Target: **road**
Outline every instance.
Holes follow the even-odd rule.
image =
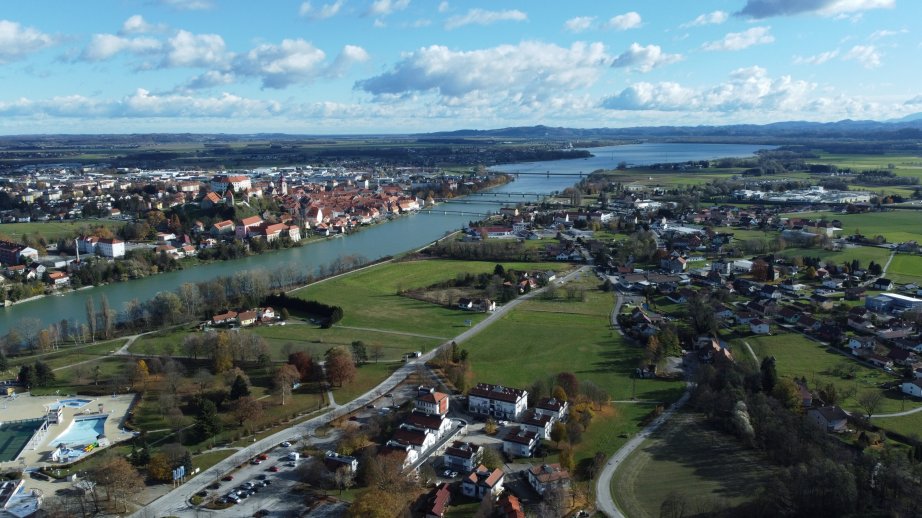
[[[194,509],[187,502],[193,495],[224,474],[245,463],[255,456],[276,447],[280,442],[297,438],[310,438],[317,429],[335,419],[362,408],[384,394],[392,391],[409,375],[413,373],[418,367],[434,357],[438,347],[418,358],[404,364],[378,386],[344,405],[339,406],[323,414],[266,437],[228,457],[130,516],[139,518],[158,517],[184,514]],[[459,344],[471,338],[520,304],[542,293],[545,288],[541,288],[523,295],[498,308],[486,318],[455,337],[453,341]],[[563,284],[572,280],[587,271],[588,267],[584,266],[575,270],[558,281]]]
[[[611,518],[624,518],[624,516],[617,508],[612,497],[611,480],[616,470],[625,459],[642,444],[645,439],[656,430],[687,402],[691,395],[693,383],[687,381],[685,393],[678,400],[640,432],[633,437],[611,456],[600,473],[596,483],[596,509]],[[619,333],[623,334],[617,322],[617,317],[624,302],[624,295],[618,290],[615,303],[610,317],[612,324]]]

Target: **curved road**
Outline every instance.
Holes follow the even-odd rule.
[[[404,364],[390,376],[376,387],[346,404],[336,407],[325,413],[264,438],[244,448],[194,477],[184,484],[130,515],[136,518],[158,517],[174,515],[186,511],[192,511],[193,507],[188,504],[188,500],[196,493],[225,473],[246,462],[254,456],[275,447],[282,441],[309,437],[320,427],[339,417],[360,409],[382,395],[393,390],[410,374],[418,367],[434,357],[438,347],[419,358]],[[489,316],[454,338],[455,343],[461,343],[469,339],[503,316],[523,302],[543,292],[544,288],[529,292],[498,308]],[[557,284],[567,283],[589,269],[586,265],[563,277]]]
[[[632,438],[611,456],[600,473],[596,485],[596,509],[611,518],[624,518],[624,516],[616,506],[612,496],[611,485],[611,480],[616,470],[625,459],[642,444],[644,440],[648,437],[664,423],[690,399],[693,382],[687,382],[685,391],[681,397],[658,417]],[[624,301],[622,293],[618,291],[614,308],[611,314],[612,325],[623,335],[617,323],[617,316]]]

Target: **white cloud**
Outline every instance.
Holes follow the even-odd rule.
[[[757,19],[806,13],[812,13],[828,17],[836,17],[873,9],[890,8],[895,7],[895,0],[748,0],[746,5],[737,14]]]
[[[673,82],[650,83],[646,82],[636,83],[618,93],[603,100],[602,107],[615,110],[637,110],[707,112],[736,112],[750,110],[775,111],[794,111],[807,107],[811,101],[807,96],[817,86],[811,83],[794,80],[789,76],[774,78],[769,77],[766,70],[760,67],[735,69],[728,81],[709,88],[696,89]]]
[[[794,57],[794,64],[802,64],[817,65],[825,63],[835,58],[839,55],[839,49],[827,51],[811,56],[800,56],[798,55]]]
[[[209,71],[194,77],[176,90],[181,91],[185,91],[212,88],[218,86],[222,86],[232,84],[236,81],[236,76],[232,73],[217,71]]]
[[[214,6],[211,0],[159,0],[159,4],[178,10],[203,10],[210,9]]]
[[[24,27],[18,23],[6,20],[0,20],[0,64],[11,62],[23,58],[29,54],[39,51],[56,43],[55,38],[32,27]]]
[[[163,61],[163,66],[172,67],[195,67],[212,68],[224,66],[231,56],[226,50],[223,38],[216,34],[194,34],[184,30],[180,30],[173,37],[169,38],[166,45],[167,51]]]
[[[299,9],[299,16],[308,17],[315,19],[327,19],[336,16],[341,10],[345,3],[345,0],[337,0],[333,2],[321,5],[319,9],[315,10],[309,0],[302,3]]]
[[[627,13],[615,16],[608,20],[605,25],[606,28],[621,30],[625,30],[639,28],[642,22],[642,17],[636,12],[632,11]]]
[[[847,61],[852,60],[859,62],[863,67],[870,69],[876,68],[881,65],[881,55],[874,45],[855,45],[846,53],[842,57],[842,59]]]
[[[746,31],[735,33],[729,33],[721,40],[705,43],[702,48],[709,51],[738,51],[755,45],[773,43],[775,38],[770,34],[770,27],[764,26],[750,28]]]
[[[729,15],[725,11],[717,10],[706,14],[702,14],[698,16],[693,20],[689,22],[681,24],[680,27],[685,28],[723,23],[727,20]]]
[[[127,19],[123,24],[119,34],[124,35],[140,34],[163,31],[165,28],[164,24],[152,24],[148,22],[140,15],[133,15]]]
[[[629,49],[624,52],[615,58],[612,63],[611,67],[622,67],[643,72],[648,72],[657,67],[681,61],[684,58],[679,54],[668,54],[663,52],[660,46],[654,44],[643,46],[635,42],[630,45]]]
[[[582,32],[590,28],[596,17],[588,16],[580,16],[569,19],[564,24],[565,30],[575,33]]]
[[[371,58],[368,53],[363,47],[352,45],[345,45],[338,56],[326,71],[326,75],[335,77],[343,75],[354,64],[366,62]]]
[[[444,13],[448,11],[450,6],[448,0],[444,0],[439,3],[438,8],[437,8],[439,13]]]
[[[300,39],[284,39],[279,45],[269,44],[262,44],[235,59],[233,68],[237,74],[261,77],[263,88],[284,88],[292,84],[312,80],[320,73],[321,66],[326,57],[325,53],[308,42]]]
[[[913,106],[922,105],[922,95],[918,95],[904,102],[904,105],[909,106]]]
[[[356,83],[356,88],[371,93],[379,100],[402,98],[419,94],[436,94],[444,103],[457,104],[466,102],[497,103],[505,102],[520,105],[528,99],[546,99],[562,92],[568,92],[594,84],[610,59],[601,43],[576,43],[567,48],[540,42],[523,42],[517,45],[503,45],[479,50],[455,51],[443,46],[425,47],[408,54],[385,73]]]
[[[488,25],[502,21],[523,21],[527,20],[527,14],[518,10],[491,11],[477,8],[468,10],[465,15],[454,16],[448,19],[445,24],[445,28],[450,30],[469,25],[475,24],[480,25]]]
[[[902,29],[898,30],[878,30],[872,33],[869,37],[870,40],[876,40],[889,37],[895,36],[900,34],[904,34],[910,32],[906,29]]]
[[[375,0],[371,5],[367,13],[374,16],[387,16],[393,13],[393,12],[405,10],[410,4],[410,0]]]
[[[239,117],[266,116],[278,113],[281,108],[279,102],[248,99],[225,92],[220,97],[196,97],[189,95],[177,94],[157,95],[140,88],[132,95],[124,98],[116,105],[112,107],[113,116],[128,117],[216,117],[220,118]]]
[[[162,42],[154,38],[146,37],[128,38],[110,34],[94,34],[90,42],[81,54],[81,59],[88,61],[101,61],[109,59],[122,52],[128,52],[134,54],[152,54],[162,49]]]

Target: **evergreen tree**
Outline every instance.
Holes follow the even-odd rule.
[[[55,375],[52,369],[45,363],[39,361],[34,364],[34,382],[36,386],[43,387],[48,385],[55,380]]]
[[[250,388],[246,380],[241,376],[237,375],[232,384],[230,391],[229,396],[231,400],[237,400],[243,397],[250,395]]]
[[[222,431],[222,423],[215,404],[211,399],[203,399],[199,407],[199,412],[196,421],[196,427],[201,437],[213,437]]]
[[[762,361],[760,368],[762,379],[762,388],[764,392],[771,393],[778,382],[778,376],[776,368],[776,361],[773,356],[769,356]]]

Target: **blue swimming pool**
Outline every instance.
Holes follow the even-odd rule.
[[[93,400],[81,399],[63,399],[48,405],[49,409],[56,409],[60,407],[71,408],[80,408],[91,402]]]
[[[103,435],[107,415],[101,415],[88,418],[82,418],[78,420],[74,420],[63,433],[58,436],[51,444],[55,446],[62,444],[69,447],[85,446],[95,443],[98,435]]]

